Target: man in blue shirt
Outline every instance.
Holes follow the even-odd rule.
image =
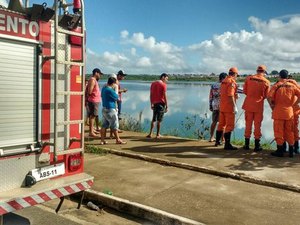
[[[116,139],[116,144],[126,144],[126,142],[121,140],[118,133],[119,124],[118,119],[118,114],[116,101],[118,100],[118,95],[114,89],[113,88],[116,83],[116,79],[113,77],[109,77],[108,80],[107,85],[103,87],[101,93],[103,109],[102,110],[102,121],[101,136],[101,140],[100,145],[106,144],[108,143],[104,140],[105,136],[107,127],[108,128],[110,128],[113,132]]]

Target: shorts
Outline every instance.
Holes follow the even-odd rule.
[[[92,102],[88,102],[88,113],[89,117],[91,116],[95,117],[99,115],[98,109],[99,107],[99,103]]]
[[[212,115],[212,121],[213,123],[217,123],[219,120],[219,110],[213,110]]]
[[[118,113],[116,109],[112,108],[111,109],[103,108],[102,111],[102,127],[106,129],[109,128],[113,130],[117,130],[119,128]]]
[[[158,104],[154,104],[153,112],[153,116],[152,120],[153,122],[157,121],[161,122],[163,118],[165,111],[165,104],[161,103],[156,103]]]
[[[81,9],[79,8],[73,8],[73,13],[76,14],[81,12]]]

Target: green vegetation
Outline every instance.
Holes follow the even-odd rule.
[[[195,82],[214,82],[218,81],[218,75],[211,73],[213,74],[207,75],[190,75],[192,74],[180,75],[172,74],[168,77],[170,81]],[[139,74],[141,75],[128,75],[126,76],[126,80],[150,81],[153,81],[159,79],[159,75]],[[274,74],[278,71],[272,71],[271,76],[266,77],[270,80],[271,84],[277,81],[278,74]],[[292,73],[293,78],[298,82],[300,82],[300,73]],[[245,74],[246,75],[242,75],[237,78],[237,82],[243,82],[245,79],[247,75]],[[103,75],[100,80],[106,80],[108,76],[109,75]],[[87,74],[86,76],[87,78],[91,76],[91,74]]]
[[[87,153],[91,153],[101,155],[105,155],[109,152],[108,151],[100,147],[93,145],[86,145],[85,148],[85,152]]]
[[[142,115],[142,110],[139,114],[139,119],[136,119],[130,116],[131,115],[124,114],[121,121],[120,122],[120,129],[123,130],[138,132],[143,132],[144,129],[143,129],[141,121]]]
[[[267,142],[264,140],[262,140],[261,143],[261,147],[266,150],[273,150],[273,149],[272,145],[268,142]],[[231,143],[234,145],[239,146],[243,146],[244,144],[244,140],[238,139],[234,139],[230,141],[232,142]],[[254,149],[254,141],[251,141],[250,144],[250,149]]]

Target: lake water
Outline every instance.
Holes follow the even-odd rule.
[[[169,82],[167,87],[168,107],[169,107],[168,111],[165,115],[161,128],[161,133],[167,135],[174,135],[182,137],[197,138],[200,136],[208,140],[209,134],[209,128],[211,121],[211,113],[209,110],[208,98],[210,87],[210,83],[202,82],[185,82],[175,83]],[[141,121],[143,130],[148,133],[150,126],[150,122],[152,118],[152,111],[150,107],[149,93],[151,82],[135,81],[125,81],[127,80],[121,82],[121,88],[128,88],[128,92],[122,95],[122,114],[126,117],[130,117]],[[262,142],[269,143],[273,140],[273,121],[271,118],[271,109],[265,100],[264,120],[262,126],[262,134],[263,132]],[[241,93],[237,103],[239,111],[236,116],[236,126],[233,134],[233,138],[238,139],[244,139],[244,128],[245,126],[244,113],[241,107],[245,96]],[[103,87],[103,82],[99,85]]]

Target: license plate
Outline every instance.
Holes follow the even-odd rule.
[[[36,169],[35,169],[31,171],[32,176],[35,177],[36,181],[38,181],[55,177],[61,175],[65,174],[65,168],[64,163],[60,163],[60,164],[53,165]]]

